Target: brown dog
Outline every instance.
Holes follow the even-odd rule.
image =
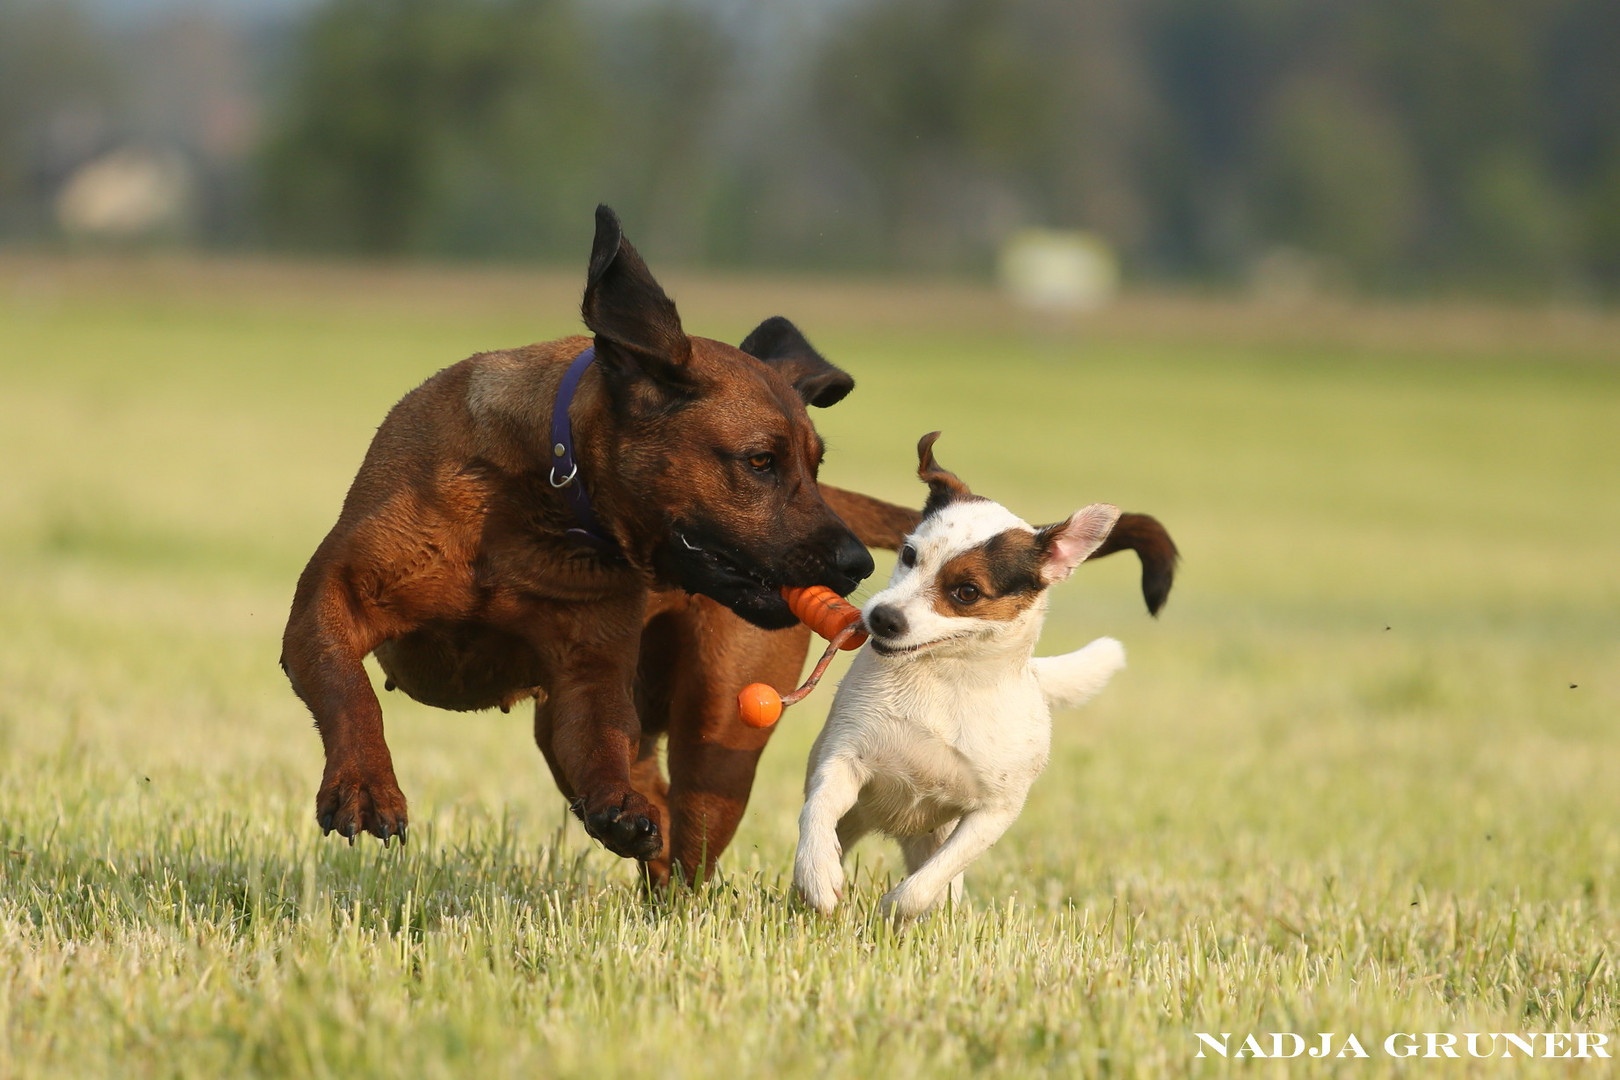
[[[853,386],[852,378],[820,357],[786,319],[768,319],[738,347],[685,335],[675,308],[602,206],[581,311],[593,336],[474,356],[435,375],[396,404],[377,432],[332,529],[300,577],[283,643],[282,666],[316,720],[327,758],[316,809],[322,829],[405,839],[407,816],[363,658],[374,651],[392,687],[437,707],[471,711],[536,699],[535,737],[559,787],[591,835],[617,854],[641,860],[650,881],[706,876],[735,833],[768,732],[746,727],[736,715],[735,691],[755,680],[789,689],[800,675],[810,636],[780,600],[779,587],[821,584],[846,594],[874,568],[866,546],[896,547],[918,520],[916,512],[816,483],[823,448],[804,408],[837,403]],[[1157,521],[1128,514],[1100,554],[1130,546],[1141,554],[1149,606],[1156,611],[1168,590],[1176,551]],[[596,356],[569,391],[564,376],[590,347]],[[669,782],[657,766],[656,740],[668,735]]]

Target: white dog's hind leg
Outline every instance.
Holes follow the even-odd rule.
[[[900,838],[900,843],[905,860],[908,874],[914,874],[932,857],[948,838],[956,826],[957,821],[952,821],[930,832]],[[964,873],[958,873],[950,882],[946,892],[950,901],[959,904],[965,897]]]
[[[904,857],[908,875],[916,873],[941,847],[956,827],[957,819],[928,832],[904,836],[898,839]]]
[[[821,762],[812,776],[800,820],[800,835],[794,863],[794,887],[805,902],[824,914],[831,914],[843,894],[845,882],[838,831],[840,820],[857,802],[863,779],[854,762],[846,758],[834,757]]]
[[[881,908],[886,915],[903,919],[915,918],[936,907],[949,889],[958,888],[965,869],[999,839],[1016,818],[1020,807],[975,810],[961,818],[949,836],[933,855],[882,899]]]
[[[1056,705],[1077,706],[1088,700],[1104,687],[1115,672],[1126,666],[1124,647],[1114,638],[1104,637],[1095,640],[1079,650],[1058,656],[1034,658],[1031,663],[1037,682],[1048,701]]]

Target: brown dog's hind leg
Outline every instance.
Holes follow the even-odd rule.
[[[629,768],[629,782],[631,787],[651,804],[663,822],[669,821],[668,784],[661,771],[657,755],[658,735],[644,734],[641,739],[639,755]],[[578,815],[582,803],[571,787],[554,753],[552,717],[543,695],[536,703],[535,739],[559,789]],[[669,866],[668,829],[658,832],[659,851],[639,862],[643,883],[650,887],[661,887],[669,882]]]
[[[386,841],[392,836],[405,837],[408,821],[406,801],[398,786],[384,734],[381,710],[362,659],[383,637],[355,608],[347,592],[332,576],[307,575],[299,584],[283,643],[282,665],[298,695],[310,709],[324,744],[326,765],[317,797],[317,819],[322,828],[351,838],[366,831]]]
[[[809,644],[809,631],[801,626],[773,632],[756,628],[707,599],[695,598],[687,617],[691,632],[682,636],[682,647],[671,659],[676,685],[671,708],[668,754],[670,777],[671,873],[690,883],[708,880],[718,859],[732,840],[748,802],[758,761],[773,729],[755,729],[742,723],[735,696],[744,685],[761,680],[787,692],[797,684]],[[704,626],[722,621],[726,626]]]
[[[658,744],[669,728],[676,673],[669,659],[676,653],[683,628],[679,611],[687,601],[664,594],[655,601],[661,612],[650,617],[642,630],[635,690],[636,706],[642,729],[640,753],[631,770],[631,784],[659,809],[665,822],[670,822],[669,787],[659,760]],[[641,863],[642,884],[650,890],[665,888],[670,882],[670,829],[665,829],[663,847],[657,855]]]
[[[559,786],[588,833],[617,855],[644,861],[658,857],[664,850],[663,812],[632,783],[632,767],[642,756],[642,732],[632,695],[636,642],[642,621],[642,602],[639,596],[616,611],[599,601],[591,615],[598,632],[589,643],[580,643],[574,635],[562,634],[559,640],[538,632],[532,641],[542,654],[551,681],[544,699],[537,703],[536,738]],[[538,625],[549,627],[555,624],[543,620]]]
[[[659,736],[644,733],[641,744],[641,754],[632,766],[630,778],[632,786],[657,808],[665,822],[670,821],[669,800],[669,785],[662,772],[657,753]],[[661,849],[657,854],[639,863],[643,885],[649,888],[661,888],[668,885],[670,878],[670,865],[669,830],[663,831]]]

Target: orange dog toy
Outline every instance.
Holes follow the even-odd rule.
[[[790,609],[804,624],[829,641],[827,649],[803,685],[785,696],[763,682],[751,684],[739,692],[738,701],[741,717],[746,724],[758,728],[770,727],[779,719],[784,708],[801,700],[814,689],[837,651],[856,649],[867,640],[867,634],[860,624],[860,611],[830,589],[821,585],[805,588],[782,589],[782,594]]]

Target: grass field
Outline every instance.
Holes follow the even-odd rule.
[[[295,574],[329,524],[376,422],[405,389],[468,353],[573,331],[576,278],[496,271],[0,258],[0,1077],[382,1077],[995,1075],[1610,1075],[1614,1061],[1401,1062],[1379,1046],[1390,1032],[1599,1032],[1620,1039],[1620,320],[1576,313],[1339,307],[1272,309],[1185,298],[1139,298],[1077,326],[1029,325],[990,296],[951,287],[674,279],[689,330],[736,341],[763,315],[788,313],[861,383],[848,401],[816,418],[832,447],[827,480],[919,503],[912,448],[919,433],[942,427],[941,461],[1034,521],[1101,498],[1161,516],[1184,549],[1183,573],[1160,621],[1144,615],[1128,555],[1085,568],[1054,595],[1049,652],[1107,633],[1126,643],[1132,664],[1090,707],[1058,717],[1053,760],[1019,823],[969,874],[969,905],[898,934],[872,912],[899,859],[879,844],[862,846],[850,905],[832,921],[799,910],[787,886],[804,759],[829,693],[787,714],[719,883],[652,907],[637,896],[630,867],[588,843],[547,778],[524,716],[442,714],[388,695],[388,735],[414,821],[409,849],[323,840],[312,818],[320,744],[275,662]],[[1356,1032],[1371,1060],[1271,1063],[1196,1057],[1195,1032]]]

